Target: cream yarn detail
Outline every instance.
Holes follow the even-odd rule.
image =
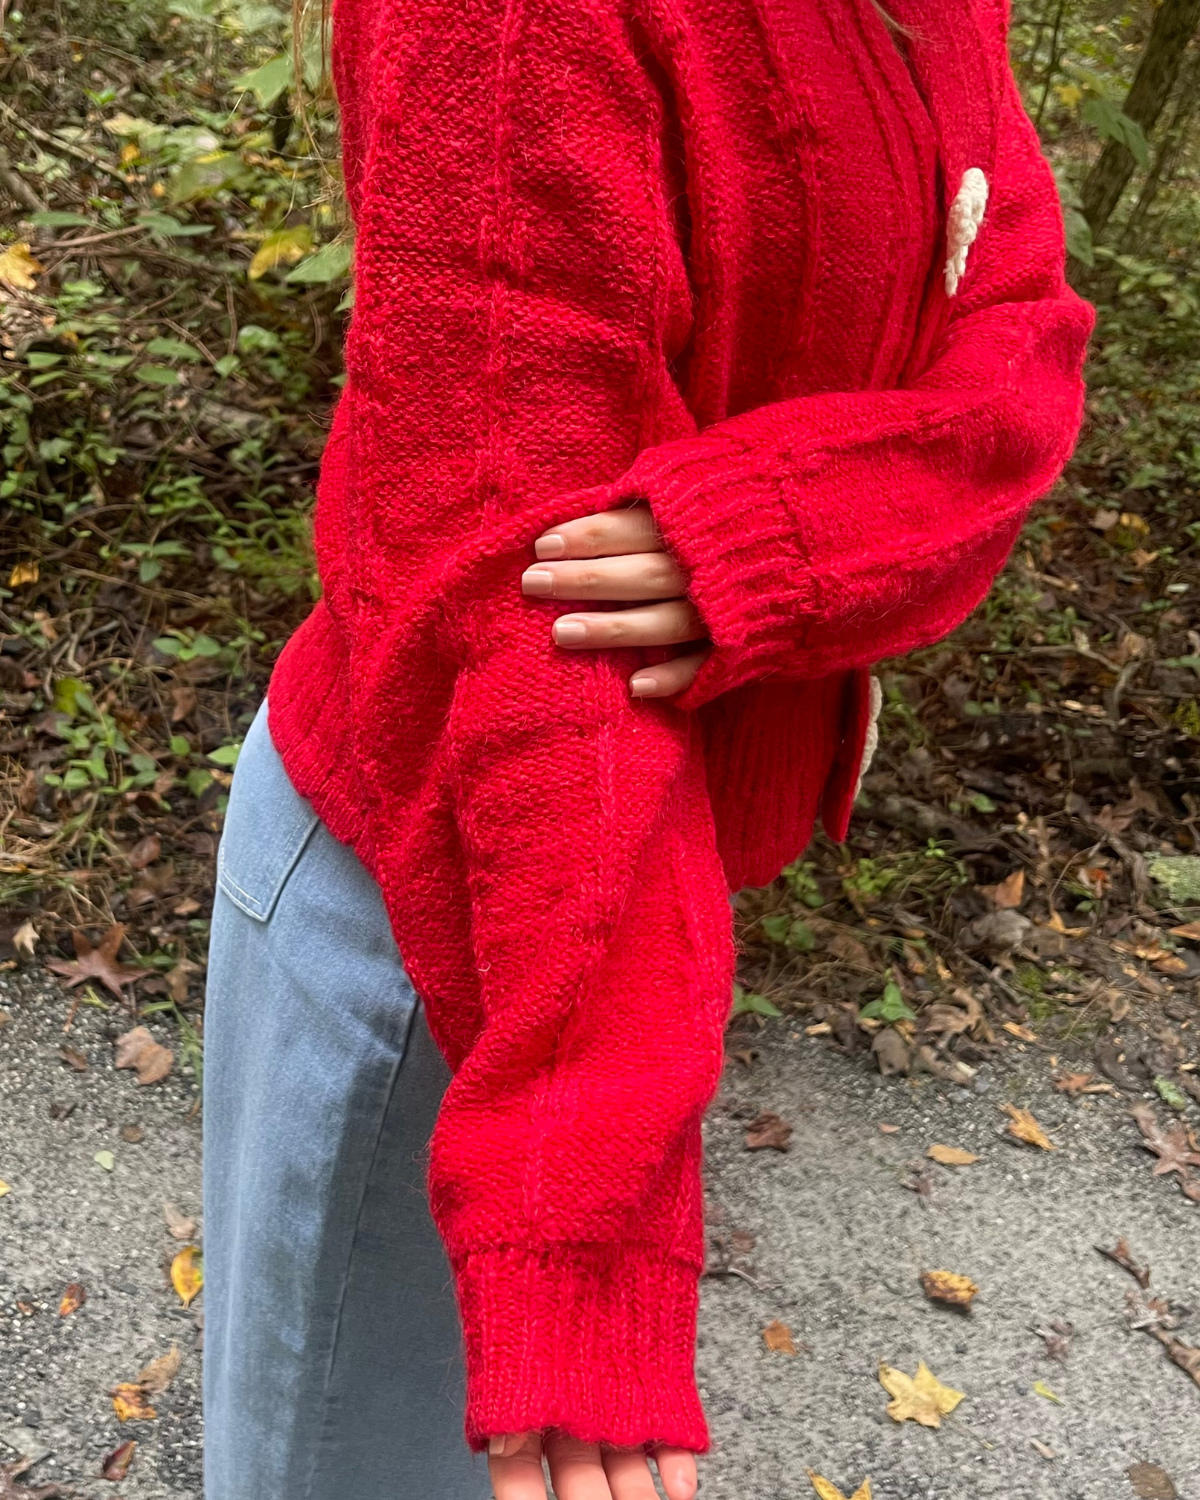
[[[966,265],[967,253],[976,238],[984,215],[989,193],[987,180],[981,168],[972,167],[965,171],[958,191],[949,211],[947,226],[947,259],[945,269],[945,286],[948,297],[955,296]]]
[[[879,679],[872,675],[870,679],[869,718],[854,794],[854,800],[858,797],[866,773],[869,768],[878,747],[879,739],[878,722],[882,706],[882,687]]]

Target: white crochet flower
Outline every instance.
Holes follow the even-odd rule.
[[[987,179],[981,169],[973,167],[965,171],[958,191],[949,211],[947,227],[947,246],[948,256],[945,268],[945,284],[947,296],[956,296],[959,282],[965,270],[968,249],[976,239],[984,214],[989,194]]]

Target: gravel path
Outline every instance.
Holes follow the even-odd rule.
[[[1180,1500],[1200,1500],[1200,1391],[1145,1333],[1129,1333],[1122,1313],[1134,1280],[1092,1248],[1124,1235],[1172,1303],[1200,1305],[1200,1213],[1169,1179],[1156,1178],[1121,1103],[1103,1096],[1072,1102],[1050,1088],[1047,1057],[1031,1046],[970,1094],[935,1082],[885,1082],[780,1021],[754,1042],[760,1055],[749,1069],[733,1062],[708,1126],[712,1236],[738,1275],[705,1279],[699,1366],[715,1439],[702,1487],[711,1500],[804,1500],[811,1466],[850,1493],[869,1474],[876,1500],[1137,1500],[1127,1468],[1152,1463],[1170,1475]],[[39,1454],[30,1482],[68,1481],[88,1500],[199,1500],[199,1367],[202,1318],[180,1306],[164,1269],[180,1243],[166,1233],[162,1201],[199,1215],[199,1129],[192,1080],[176,1071],[166,1084],[144,1088],[112,1066],[112,1040],[127,1024],[120,1013],[80,1005],[68,1036],[62,1035],[70,998],[34,970],[0,976],[0,1176],[12,1190],[0,1199],[0,1444],[0,1459]],[[877,1377],[880,1360],[913,1374],[919,1359],[967,1398],[939,1431],[891,1422]],[[153,1422],[118,1424],[106,1392],[176,1344],[184,1362]],[[964,1272],[982,1288],[969,1317],[929,1304],[917,1278],[929,1268]],[[1003,1101],[1032,1108],[1061,1149],[1043,1153],[1001,1139]],[[761,1110],[776,1111],[796,1127],[788,1152],[744,1149],[745,1124]],[[1077,1328],[1066,1363],[1049,1359],[1034,1329],[1061,1317]],[[99,1478],[101,1458],[130,1436],[140,1444],[127,1478],[118,1486]],[[981,1156],[976,1166],[942,1169],[923,1158],[931,1142],[963,1147]],[[788,1324],[800,1352],[770,1353],[761,1330],[775,1319]],[[87,1303],[69,1318],[57,1316],[62,1289],[72,1280],[86,1286]],[[902,1186],[914,1166],[934,1178],[930,1202]],[[57,1056],[64,1043],[84,1053],[89,1070],[76,1073]],[[1200,1344],[1200,1314],[1180,1332]],[[1057,1405],[1033,1389],[1039,1380],[1062,1401]],[[111,1172],[94,1157],[111,1151]]]

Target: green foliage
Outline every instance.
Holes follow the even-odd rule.
[[[754,1014],[769,1018],[779,1017],[782,1013],[771,1001],[761,994],[746,990],[739,984],[735,984],[733,990],[733,998],[732,1015]]]
[[[890,1024],[900,1021],[916,1021],[916,1015],[907,1004],[900,987],[890,978],[885,985],[882,995],[861,1008],[859,1018],[865,1020],[877,1019]]]

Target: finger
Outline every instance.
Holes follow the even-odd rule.
[[[657,1500],[657,1494],[648,1461],[643,1453],[636,1451],[603,1450],[602,1460],[613,1500]]]
[[[611,1492],[598,1445],[585,1443],[565,1436],[553,1436],[546,1439],[546,1455],[550,1470],[554,1493],[558,1500],[611,1500]]]
[[[493,1437],[489,1444],[489,1475],[496,1500],[547,1500],[542,1463],[542,1440],[540,1432]]]
[[[698,1487],[697,1467],[694,1453],[684,1449],[669,1447],[659,1447],[654,1454],[663,1488],[669,1500],[694,1500]]]
[[[639,646],[669,645],[705,638],[705,629],[697,609],[687,599],[675,599],[664,602],[601,613],[574,613],[559,617],[553,624],[553,638],[556,644],[573,649],[588,649]]]
[[[662,542],[649,507],[641,502],[629,507],[559,523],[535,540],[534,546],[535,556],[540,560],[601,557],[662,550]]]
[[[686,593],[686,582],[677,562],[666,552],[643,552],[634,554],[601,558],[593,561],[545,563],[527,569],[521,579],[522,591],[526,596],[540,598],[608,600],[666,600]]]
[[[631,677],[629,686],[632,696],[641,698],[667,697],[680,693],[690,686],[704,662],[711,653],[711,648],[689,653],[651,667],[641,668]]]

